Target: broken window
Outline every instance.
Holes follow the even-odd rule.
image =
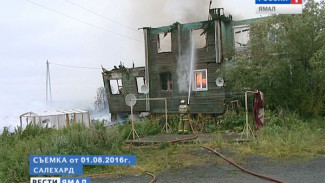
[[[274,43],[275,43],[279,42],[278,33],[280,30],[281,32],[280,28],[281,30],[281,25],[278,23],[274,24],[272,24],[271,27],[270,31],[268,33],[268,40]]]
[[[172,89],[172,74],[169,72],[163,72],[165,73],[161,73],[160,76],[161,85],[161,89],[165,91],[171,91]]]
[[[250,40],[249,35],[250,30],[248,25],[244,25],[246,26],[234,27],[234,37],[235,47],[236,51],[237,49],[241,49],[247,47]]]
[[[158,49],[158,53],[167,52],[171,52],[171,32],[166,32],[164,33],[159,33],[158,36],[157,45]]]
[[[203,29],[195,29],[193,30],[192,31],[192,39],[194,39],[195,48],[202,48],[206,47],[206,34]]]
[[[111,94],[115,95],[117,94],[121,94],[122,92],[122,88],[123,90],[122,85],[122,80],[120,79],[111,79],[110,82],[110,88]]]
[[[145,78],[143,77],[136,77],[137,89],[138,93],[143,93],[141,89],[142,86],[145,85]]]
[[[278,35],[274,33],[271,31],[268,33],[268,37],[269,41],[274,42],[274,43],[278,42]]]
[[[207,69],[203,69],[201,70],[195,70],[194,73],[194,90],[197,91],[207,90]]]

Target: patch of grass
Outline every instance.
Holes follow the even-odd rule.
[[[131,124],[114,126],[109,128],[106,128],[103,123],[98,122],[88,128],[82,124],[71,124],[69,127],[58,130],[47,128],[43,128],[30,124],[23,130],[18,129],[18,130],[11,134],[6,127],[0,137],[0,182],[16,182],[29,180],[29,155],[84,155],[127,154],[131,153],[123,150],[123,144],[131,129]],[[151,135],[160,132],[160,128],[157,121],[144,120],[136,123],[137,132],[140,136]],[[121,167],[101,166],[86,166],[84,172],[87,173],[121,171]]]
[[[159,119],[155,119],[151,120],[146,118],[135,122],[135,128],[137,132],[137,133],[140,137],[157,134],[161,131],[161,129],[159,125]],[[130,133],[132,128],[131,125],[131,123],[132,122],[128,121],[123,125],[119,125],[118,128],[121,133],[122,138],[125,139],[127,138]]]
[[[88,128],[81,124],[72,124],[70,127],[59,130],[55,130],[31,125],[26,127],[25,131],[17,130],[12,134],[5,128],[0,138],[0,182],[16,182],[29,180],[29,155],[92,155],[111,154],[122,155],[133,154],[137,156],[137,166],[84,166],[84,171],[85,175],[104,173],[114,176],[121,175],[130,175],[141,174],[146,171],[156,173],[178,168],[198,165],[206,163],[219,163],[224,161],[205,150],[201,149],[200,144],[179,145],[175,144],[161,144],[157,149],[138,149],[124,150],[123,143],[131,131],[131,124],[119,125],[108,128],[102,123],[98,122]],[[245,119],[242,115],[226,114],[231,116],[224,116],[219,118],[224,121],[219,130],[215,135],[216,140],[207,144],[214,148],[227,149],[231,152],[235,152],[237,155],[227,154],[237,160],[247,155],[259,155],[277,158],[282,158],[299,157],[299,159],[316,157],[325,155],[325,123],[323,118],[303,119],[295,114],[283,115],[277,115],[268,111],[266,113],[266,126],[257,132],[258,139],[242,143],[235,143],[223,141],[221,133],[223,129],[232,129],[242,126],[242,118]],[[161,130],[161,125],[158,118],[153,120],[145,119],[135,123],[137,132],[140,137],[144,136],[158,134]],[[176,128],[177,120],[172,123]]]
[[[261,155],[269,157],[277,158],[281,158],[300,157],[297,159],[308,159],[313,158],[317,156],[325,154],[325,136],[324,119],[320,118],[308,119],[302,119],[295,114],[291,114],[284,116],[275,116],[274,114],[268,113],[266,117],[266,126],[256,132],[257,136],[257,139],[251,139],[251,141],[246,143],[228,144],[227,147],[243,155]]]
[[[246,121],[245,120],[245,113],[243,112],[238,113],[238,114],[232,111],[228,111],[223,115],[218,117],[219,122],[218,125],[217,129],[220,130],[225,130],[238,131],[238,132],[242,130],[244,126]]]
[[[162,150],[160,148],[154,149],[147,149],[143,150],[141,149],[133,150],[133,152],[137,157],[137,163],[136,167],[140,167],[141,170],[157,173],[162,171],[166,171],[172,169],[176,169],[182,167],[186,167],[204,164],[204,163],[211,162],[210,156],[207,154],[202,154],[192,153],[193,150],[201,149],[198,145],[194,144],[186,145],[181,145],[173,144],[166,147]]]
[[[136,155],[137,159],[137,164],[134,166],[108,166],[96,167],[95,169],[88,167],[87,174],[107,173],[111,176],[128,175],[139,175],[145,172],[151,172],[155,174],[161,172],[175,169],[183,167],[187,167],[201,165],[208,163],[218,163],[221,161],[217,158],[212,157],[205,152],[201,154],[193,153],[194,150],[201,149],[198,145],[194,144],[186,145],[180,145],[174,144],[172,145],[168,145],[161,147],[164,149],[159,148],[145,149],[134,149],[129,151],[128,154],[132,154]]]

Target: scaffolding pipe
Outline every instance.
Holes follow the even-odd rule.
[[[165,124],[163,128],[164,129],[166,130],[166,134],[167,133],[173,132],[172,131],[169,124],[168,123],[168,115],[167,110],[168,112],[167,105],[167,98],[146,98],[142,99],[131,99],[131,101],[141,101],[156,100],[164,100],[165,110]],[[132,111],[133,107],[131,107],[131,112],[134,112]],[[133,119],[133,114],[132,116],[132,121]]]
[[[245,133],[246,135],[247,140],[249,136],[250,131],[252,133],[253,137],[255,137],[251,128],[249,124],[249,120],[248,107],[248,93],[253,93],[253,91],[246,91],[245,94],[245,103],[246,119],[246,123],[242,134],[243,134]]]

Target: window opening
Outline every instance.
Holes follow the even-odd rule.
[[[138,94],[139,93],[143,93],[141,89],[142,86],[145,85],[145,78],[143,77],[136,77],[137,87]]]
[[[207,70],[205,69],[203,70],[195,70],[194,73],[194,90],[197,91],[203,90],[207,90]]]
[[[158,53],[167,52],[171,52],[171,32],[167,32],[165,33],[159,33],[158,36],[157,45],[158,49]]]
[[[111,81],[110,79],[110,84],[111,94],[115,95],[117,94],[121,94],[123,89],[122,84],[122,80],[120,79],[112,79]]]
[[[274,42],[274,43],[278,42],[278,36],[274,33],[270,31],[268,34],[268,37],[269,41]]]
[[[206,34],[203,29],[193,29],[192,32],[192,39],[194,39],[195,48],[202,48],[206,47]]]
[[[247,47],[250,39],[249,36],[250,31],[249,26],[244,26],[240,27],[235,27],[234,30],[234,37],[235,45],[235,49],[238,49]]]
[[[161,89],[165,91],[171,91],[172,89],[172,74],[169,72],[164,72],[166,73],[162,73],[160,74],[161,84]]]

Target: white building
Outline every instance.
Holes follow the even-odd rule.
[[[57,110],[53,111],[33,112],[28,112],[21,115],[20,116],[20,126],[22,129],[24,123],[27,125],[31,123],[44,127],[46,127],[58,129],[68,126],[73,123],[83,123],[87,126],[91,125],[90,124],[90,116],[88,111],[86,111],[78,109],[72,109],[70,110],[63,110],[65,111]]]

